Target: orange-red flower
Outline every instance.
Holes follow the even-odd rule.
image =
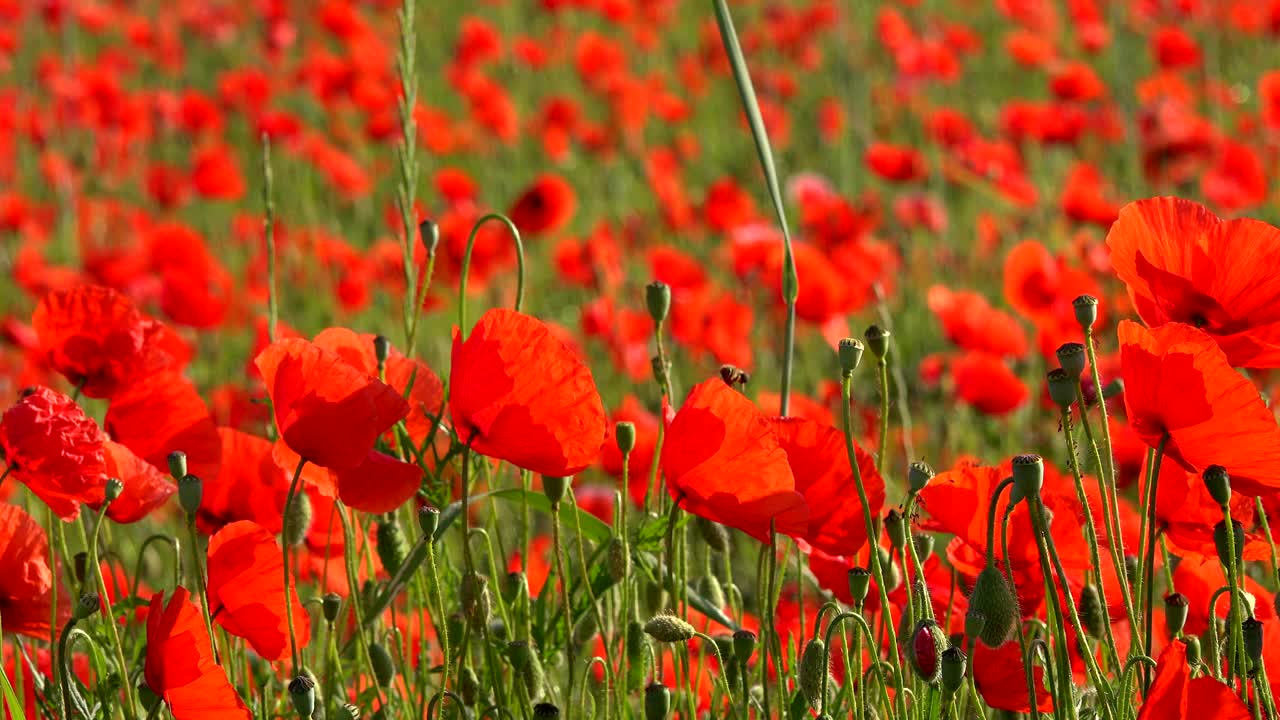
[[[559,230],[571,219],[576,208],[577,199],[572,187],[560,175],[544,174],[536,179],[517,200],[508,213],[511,220],[523,234],[534,236]]]
[[[989,648],[983,643],[976,643],[970,661],[973,665],[973,677],[978,690],[986,704],[995,709],[1021,713],[1030,712],[1032,704],[1026,679],[1026,672],[1020,645],[1017,641],[1010,641],[996,649]],[[1033,682],[1036,692],[1035,707],[1042,712],[1053,711],[1053,698],[1045,688],[1043,679],[1044,669],[1036,665],[1033,669]]]
[[[576,353],[550,332],[550,327],[530,316],[503,308],[486,311],[465,341],[455,329],[450,378],[449,414],[459,438],[478,452],[544,475],[567,476],[576,474],[597,460],[606,432],[605,412],[590,371]]]
[[[119,479],[123,484],[123,492],[108,506],[107,516],[115,522],[125,524],[137,522],[165,503],[177,491],[177,485],[152,465],[132,452],[127,446],[107,440],[104,444],[105,456],[105,473],[107,477]]]
[[[167,371],[150,375],[115,395],[112,399],[104,420],[105,429],[113,438],[158,469],[167,472],[169,454],[177,450],[186,454],[189,472],[203,479],[217,477],[222,456],[221,442],[209,409],[192,382],[176,372]]]
[[[37,387],[30,391],[17,403],[8,409],[0,420],[0,442],[10,474],[25,485],[56,514],[65,520],[76,519],[81,503],[99,504],[104,498],[105,480],[104,435],[95,422],[70,398],[46,387]]]
[[[272,442],[231,428],[218,428],[222,451],[219,475],[211,478],[203,478],[203,497],[196,519],[198,529],[209,536],[226,525],[241,520],[250,520],[274,533],[282,529],[282,518],[290,477],[273,459]]]
[[[230,634],[246,639],[258,654],[267,660],[280,660],[289,653],[289,630],[287,613],[292,613],[295,636],[299,647],[305,647],[310,637],[309,619],[295,593],[287,604],[283,576],[283,553],[273,533],[251,521],[238,521],[225,526],[210,538],[208,549],[208,588],[209,608],[212,618]]]
[[[55,578],[48,560],[48,545],[44,531],[21,507],[0,503],[0,615],[3,619],[5,631],[47,640],[50,636],[51,604],[51,592]]]
[[[986,352],[968,352],[952,361],[951,372],[957,396],[964,402],[985,414],[994,415],[1004,415],[1022,406],[1029,396],[1029,391],[1018,376],[997,356]]]
[[[1280,367],[1280,284],[1269,271],[1280,261],[1280,229],[1253,219],[1222,220],[1196,202],[1163,196],[1126,204],[1107,237],[1113,268],[1127,287],[1134,306],[1143,320],[1152,327],[1173,321],[1198,326],[1219,344],[1233,367]]]
[[[738,529],[767,543],[772,523],[778,533],[802,538],[809,529],[809,510],[802,495],[796,489],[795,479],[773,424],[751,402],[717,378],[695,385],[669,425],[660,459],[668,491],[686,511]]]
[[[179,585],[166,605],[162,592],[152,596],[147,617],[147,639],[144,675],[148,687],[165,701],[176,720],[251,720],[252,715],[229,681],[224,669],[215,663],[208,633],[200,612],[190,601],[189,590]]]
[[[1138,720],[1246,720],[1252,716],[1248,707],[1235,695],[1230,687],[1211,676],[1192,677],[1186,654],[1186,645],[1180,641],[1173,641],[1166,645],[1158,660],[1153,681],[1148,695],[1139,710]]]

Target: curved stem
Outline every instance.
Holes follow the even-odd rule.
[[[467,323],[467,291],[469,271],[474,245],[478,232],[486,222],[497,221],[505,225],[509,232],[517,252],[517,283],[514,310],[521,311],[525,278],[525,268],[524,251],[520,233],[512,221],[503,213],[489,213],[480,218],[473,227],[469,236],[460,271],[459,286],[458,333],[465,340],[469,327]]]

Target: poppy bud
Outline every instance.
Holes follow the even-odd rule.
[[[952,645],[941,654],[941,681],[943,689],[950,695],[955,693],[963,686],[967,669],[967,658],[964,653],[959,647]]]
[[[281,537],[284,542],[292,546],[301,546],[310,530],[313,518],[313,508],[308,493],[300,491],[294,494],[292,501],[285,509],[286,522],[283,527],[287,529],[289,535]]]
[[[1003,574],[992,565],[988,565],[979,574],[974,583],[970,598],[969,615],[978,614],[982,615],[982,628],[975,633],[982,642],[992,648],[998,647],[1010,638],[1015,630],[1019,617],[1016,594]],[[966,618],[966,634],[973,638],[968,629],[968,618]]]
[[[636,431],[634,423],[630,422],[618,422],[615,427],[615,440],[618,448],[624,456],[629,454],[634,450],[636,443]]]
[[[118,478],[113,477],[107,480],[104,491],[104,497],[106,502],[111,502],[119,498],[124,489],[124,483]]]
[[[417,517],[419,526],[425,537],[434,537],[439,526],[441,512],[437,508],[430,506],[424,506],[418,510]]]
[[[395,575],[403,565],[409,553],[409,544],[398,522],[394,516],[389,516],[377,522],[376,535],[376,550],[383,569],[391,576]]]
[[[643,594],[641,599],[644,607],[648,613],[658,613],[662,611],[667,607],[668,595],[661,583],[655,580],[651,580],[642,586]]]
[[[1263,622],[1252,616],[1243,621],[1242,625],[1243,645],[1246,656],[1249,662],[1251,676],[1260,667],[1264,642]]]
[[[79,598],[75,606],[74,616],[77,621],[86,619],[92,616],[98,612],[101,606],[101,599],[99,595],[95,593],[87,593]]]
[[[671,304],[671,289],[667,284],[660,281],[655,281],[648,284],[645,289],[645,298],[648,311],[655,323],[660,324],[668,317]]]
[[[1202,473],[1202,478],[1210,496],[1219,506],[1227,506],[1231,498],[1230,476],[1224,467],[1217,465],[1211,465]]]
[[[726,603],[725,594],[722,586],[718,580],[714,575],[705,575],[699,578],[697,592],[713,606],[719,608],[725,607]]]
[[[811,707],[818,712],[822,711],[824,703],[822,693],[824,681],[829,674],[828,657],[824,641],[816,638],[807,642],[802,654],[799,669],[799,684],[801,691]]]
[[[879,557],[887,591],[892,592],[902,585],[903,579],[902,571],[899,565],[893,561],[893,559],[888,550],[882,548],[878,548]]]
[[[627,691],[638,689],[643,679],[644,671],[644,657],[647,643],[642,624],[636,620],[631,620],[627,625],[624,640],[627,669],[625,679]]]
[[[582,617],[574,626],[572,636],[572,642],[579,646],[583,645],[593,638],[597,633],[597,626],[594,613],[588,611]]]
[[[843,376],[851,376],[859,365],[864,351],[864,346],[862,342],[853,338],[844,338],[839,341],[838,348],[838,356]]]
[[[88,564],[88,554],[83,551],[76,553],[73,558],[73,572],[76,582],[83,585],[87,576]]]
[[[753,632],[743,629],[739,629],[733,633],[733,652],[734,656],[741,665],[745,667],[749,662],[756,648],[757,638]]]
[[[179,482],[188,475],[188,462],[186,453],[180,450],[171,451],[167,456],[167,462],[170,474],[175,480]]]
[[[645,720],[666,720],[670,714],[671,696],[670,689],[661,682],[655,681],[645,688],[644,708]]]
[[[1015,485],[1019,490],[1024,498],[1034,498],[1038,497],[1044,481],[1044,466],[1042,458],[1035,454],[1022,454],[1014,457],[1012,461],[1012,473]]]
[[[536,720],[559,720],[561,713],[559,707],[553,703],[545,702],[535,704],[533,711],[533,718]]]
[[[1102,389],[1102,399],[1110,399],[1119,396],[1124,392],[1124,382],[1122,378],[1117,377],[1108,382]]]
[[[338,594],[330,592],[324,595],[321,599],[321,606],[324,619],[329,623],[335,622],[341,609],[342,599]]]
[[[468,573],[463,576],[459,594],[464,615],[473,629],[481,629],[487,625],[492,613],[492,607],[487,578],[477,573]]]
[[[533,648],[527,640],[518,640],[508,643],[506,651],[507,658],[531,698],[535,699],[540,696],[544,682],[544,678],[541,663]]]
[[[1133,555],[1126,555],[1124,558],[1126,577],[1131,585],[1136,584],[1136,580],[1140,571],[1140,563],[1137,557]]]
[[[923,490],[936,475],[934,469],[927,463],[923,461],[914,461],[909,464],[907,472],[909,488],[912,493],[918,493]]]
[[[425,219],[420,222],[418,230],[419,240],[426,251],[429,258],[435,256],[438,246],[440,237],[439,224],[429,219]]]
[[[571,484],[572,478],[566,477],[543,476],[542,484],[544,493],[553,506],[558,504],[563,499]]]
[[[916,625],[907,648],[907,654],[913,668],[921,679],[928,683],[935,683],[941,678],[941,656],[947,647],[949,642],[944,631],[936,620],[926,618],[920,620]]]
[[[1194,636],[1188,636],[1183,638],[1183,642],[1186,647],[1186,657],[1188,664],[1192,665],[1197,664],[1201,661],[1202,651],[1200,640]]]
[[[1076,381],[1063,368],[1056,368],[1047,373],[1047,386],[1051,400],[1061,409],[1068,409],[1076,400]]]
[[[379,686],[385,688],[390,687],[396,676],[396,670],[392,656],[382,644],[375,642],[368,644],[368,652],[375,678]]]
[[[679,643],[686,642],[693,638],[695,631],[694,627],[682,619],[669,615],[656,615],[644,624],[645,632],[659,642],[672,643]]]
[[[373,338],[374,355],[378,368],[383,368],[390,354],[391,348],[390,340],[384,336],[379,334]]]
[[[630,562],[630,553],[627,544],[622,538],[616,536],[611,539],[606,551],[606,567],[612,580],[616,583],[622,581],[629,572]]]
[[[890,509],[884,519],[884,528],[892,546],[896,550],[902,550],[905,546],[906,542],[907,530],[906,523],[901,513],[894,509]]]
[[[1215,524],[1213,534],[1214,542],[1220,562],[1226,567],[1241,568],[1243,550],[1245,542],[1245,533],[1243,527],[1239,521],[1231,519],[1232,534],[1234,538],[1234,548],[1230,548],[1226,521],[1219,521]],[[1234,549],[1234,563],[1231,562],[1231,549]]]
[[[1072,378],[1079,378],[1084,371],[1087,359],[1084,345],[1076,342],[1069,342],[1059,346],[1056,352],[1057,358],[1062,369]]]
[[[847,575],[850,591],[853,601],[856,606],[860,606],[865,600],[869,592],[869,587],[871,579],[871,574],[866,568],[856,567],[848,570]]]
[[[301,720],[310,720],[314,715],[316,704],[316,694],[315,690],[316,684],[313,679],[306,675],[299,675],[289,682],[288,689],[290,699],[295,710]]]
[[[179,503],[185,513],[190,516],[194,516],[198,511],[202,503],[203,489],[202,481],[196,476],[188,474],[181,477],[178,484]]]
[[[1083,330],[1089,331],[1097,320],[1099,300],[1095,297],[1090,295],[1082,295],[1077,297],[1073,300],[1072,305],[1077,322]]]
[[[695,517],[695,525],[703,541],[713,550],[719,553],[725,552],[729,545],[729,536],[725,527],[711,520],[699,516]]]
[[[891,336],[891,332],[876,325],[871,325],[864,333],[865,344],[867,349],[879,360],[883,360],[889,350],[889,341]]]
[[[935,540],[934,536],[930,534],[918,534],[912,536],[912,540],[917,556],[922,564],[933,553]]]
[[[1183,632],[1189,612],[1189,600],[1185,595],[1176,592],[1165,596],[1164,600],[1165,610],[1166,629],[1169,636],[1173,638]]]
[[[480,698],[481,687],[478,676],[470,666],[464,666],[458,680],[458,691],[464,705],[473,707]]]
[[[501,588],[503,600],[507,605],[516,606],[523,600],[529,598],[529,589],[527,575],[522,571],[507,573]]]
[[[1082,588],[1077,607],[1080,619],[1087,633],[1095,639],[1101,638],[1104,630],[1104,623],[1107,622],[1106,612],[1097,585],[1087,584]]]

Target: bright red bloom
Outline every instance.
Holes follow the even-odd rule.
[[[68,521],[78,517],[80,503],[99,504],[104,498],[105,479],[104,435],[95,422],[70,398],[46,387],[36,387],[6,411],[0,421],[0,445],[11,474],[48,505],[55,514]]]
[[[1202,193],[1215,205],[1225,211],[1237,211],[1258,206],[1266,200],[1268,190],[1266,173],[1261,159],[1252,147],[1233,140],[1227,140],[1222,143],[1216,162],[1201,178]]]
[[[1138,720],[1247,720],[1252,717],[1249,708],[1234,693],[1230,687],[1211,676],[1203,676],[1192,679],[1186,656],[1186,645],[1180,641],[1172,641],[1166,645],[1158,660],[1153,681],[1148,695],[1139,710]]]
[[[1018,376],[997,356],[986,352],[969,352],[952,361],[951,372],[957,395],[960,400],[985,414],[994,415],[1004,415],[1022,406],[1029,396],[1029,391]]]
[[[115,522],[125,524],[137,522],[165,503],[177,491],[177,485],[152,465],[132,452],[127,446],[107,440],[104,444],[105,456],[105,473],[107,477],[119,479],[123,484],[123,492],[108,506],[107,516]]]
[[[948,340],[966,350],[982,351],[1001,357],[1023,358],[1028,353],[1028,342],[1022,327],[1014,317],[1005,312],[993,308],[984,296],[977,292],[965,290],[953,291],[942,285],[932,285],[927,292],[927,305],[941,323]]]
[[[163,472],[168,472],[168,454],[179,450],[186,454],[189,473],[203,479],[217,477],[221,461],[220,440],[209,409],[191,382],[176,372],[163,372],[148,377],[115,396],[110,403],[104,422],[105,429],[114,439]]]
[[[1222,220],[1198,203],[1166,197],[1138,201],[1125,206],[1107,238],[1114,270],[1127,287],[1134,306],[1143,320],[1151,327],[1174,321],[1198,326],[1218,342],[1233,367],[1280,367],[1280,284],[1269,270],[1280,262],[1280,229],[1253,219]]]
[[[43,528],[21,508],[13,505],[0,504],[0,612],[6,632],[22,634],[48,641],[50,636],[51,604],[51,592],[55,578],[48,561],[48,543]]]
[[[572,187],[559,175],[545,174],[538,177],[533,183],[517,200],[507,214],[523,235],[534,236],[554,232],[564,227],[572,219],[578,201]]]
[[[458,436],[478,452],[543,475],[571,476],[595,462],[606,434],[605,413],[591,373],[578,355],[554,335],[548,326],[536,318],[511,310],[493,309],[483,315],[465,341],[455,329],[451,363],[449,413]]]
[[[1187,634],[1198,635],[1204,633],[1208,628],[1210,598],[1227,583],[1223,568],[1216,554],[1206,556],[1190,556],[1181,559],[1173,573],[1173,584],[1179,592],[1186,596],[1189,602],[1189,609],[1185,630]],[[1244,578],[1243,591],[1254,598],[1253,614],[1259,620],[1269,625],[1276,622],[1273,594],[1247,574]],[[1229,603],[1226,596],[1220,596],[1213,615],[1224,621],[1229,617]]]
[[[868,168],[885,180],[896,182],[907,182],[920,179],[926,176],[928,170],[921,154],[913,148],[882,143],[873,143],[867,148],[865,160]]]
[[[273,533],[251,521],[238,521],[225,526],[210,538],[208,548],[208,584],[209,610],[214,620],[232,635],[246,639],[258,654],[267,660],[281,660],[289,653],[289,630],[286,612],[292,612],[295,634],[300,648],[306,645],[310,637],[308,616],[295,593],[291,597],[292,603],[287,603],[283,577],[283,553]]]
[[[802,538],[809,530],[809,511],[803,496],[798,492],[788,459],[773,424],[747,399],[717,378],[695,385],[667,429],[661,460],[667,490],[682,508],[697,515],[741,530],[762,541],[768,543],[772,523],[778,533]]]
[[[989,648],[983,643],[977,643],[970,660],[973,664],[974,681],[983,699],[991,708],[1019,713],[1028,713],[1032,709],[1020,644],[1016,641],[1010,641],[995,649]],[[1033,669],[1033,682],[1036,692],[1036,708],[1043,712],[1053,711],[1053,698],[1044,687],[1043,668],[1036,665]]]
[[[1148,446],[1157,447],[1166,433],[1165,457],[1198,474],[1211,465],[1222,465],[1231,476],[1233,491],[1254,497],[1280,489],[1280,430],[1254,385],[1231,367],[1225,354],[1208,334],[1189,325],[1174,322],[1151,330],[1130,321],[1122,321],[1119,327],[1120,350],[1126,412],[1131,427]]]
[[[156,593],[151,599],[147,619],[147,639],[144,675],[148,687],[165,701],[176,720],[252,720],[252,715],[229,681],[224,670],[215,662],[208,634],[200,612],[190,601],[189,590],[179,585],[166,605],[163,593]]]
[[[628,486],[625,490],[636,507],[642,507],[649,488],[649,475],[655,451],[659,424],[658,418],[646,410],[634,395],[627,394],[617,409],[611,414],[608,435],[600,453],[600,462],[603,470],[611,476],[621,479],[623,468],[623,455],[616,443],[616,427],[619,422],[631,422],[635,428],[636,443],[628,458]]]
[[[212,478],[203,478],[203,499],[196,517],[197,527],[203,534],[210,535],[228,524],[242,520],[250,520],[274,533],[278,533],[282,527],[282,516],[290,478],[286,470],[277,465],[272,456],[272,444],[266,440],[235,429],[218,428],[222,451],[222,458],[219,475]]]

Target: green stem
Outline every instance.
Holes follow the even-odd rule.
[[[570,720],[572,713],[572,693],[574,681],[575,647],[574,649],[572,612],[568,592],[568,580],[565,569],[559,502],[554,502],[551,507],[554,547],[556,570],[563,608],[562,610],[565,623],[565,642],[568,671],[564,713],[565,720]]]
[[[274,175],[270,157],[270,136],[266,133],[262,133],[262,154],[264,219],[263,226],[267,257],[268,293],[268,339],[272,344],[276,340],[278,317],[278,302],[277,263],[275,237]]]
[[[101,568],[98,549],[100,532],[105,520],[105,514],[110,501],[107,501],[99,510],[91,542],[87,549],[90,557],[88,561],[96,579],[100,596],[106,612],[106,624],[114,652],[116,661],[120,669],[121,677],[126,679],[121,684],[125,699],[124,703],[125,715],[130,720],[136,719],[136,705],[134,700],[132,683],[127,680],[129,674],[109,592]]]
[[[877,359],[877,366],[880,397],[881,402],[880,409],[880,415],[878,451],[876,458],[876,471],[882,475],[887,453],[888,447],[889,412],[890,408],[889,393],[890,389],[888,371],[887,355]]]
[[[290,568],[290,540],[292,533],[291,520],[293,503],[300,488],[301,477],[306,462],[306,458],[301,458],[295,468],[286,497],[285,508],[282,523],[282,551],[285,598],[285,613],[287,620],[293,674],[294,678],[299,675],[301,668],[293,619],[292,606],[294,594],[292,574]],[[353,596],[359,592],[359,585],[352,585],[351,590]]]
[[[499,213],[490,213],[481,217],[474,225],[469,236],[459,276],[458,334],[465,340],[469,327],[467,323],[467,289],[470,264],[478,231],[486,222],[497,221],[505,225],[509,232],[515,247],[517,256],[517,283],[514,310],[521,311],[525,279],[525,267],[524,250],[520,233],[514,224],[506,215]]]
[[[1159,472],[1166,444],[1170,435],[1166,432],[1162,437],[1152,458],[1146,496],[1146,504],[1143,509],[1146,520],[1146,535],[1143,546],[1145,561],[1142,575],[1144,634],[1143,652],[1148,655],[1152,654],[1155,542],[1157,531],[1156,524]],[[1149,689],[1150,675],[1144,671],[1144,689]]]

